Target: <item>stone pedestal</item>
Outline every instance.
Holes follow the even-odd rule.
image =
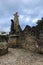
[[[17,47],[19,45],[18,40],[19,36],[15,34],[11,34],[9,37],[9,41],[8,42],[10,47]]]

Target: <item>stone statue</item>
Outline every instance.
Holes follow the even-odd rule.
[[[19,25],[19,23],[18,16],[19,18],[18,13],[17,11],[14,15],[14,24],[15,26],[14,27],[18,25]]]
[[[14,15],[14,29],[16,33],[19,32],[19,27],[18,29],[19,23],[18,16],[19,18],[18,13],[17,11]]]

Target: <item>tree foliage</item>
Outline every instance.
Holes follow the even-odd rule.
[[[40,30],[42,30],[43,28],[43,17],[42,19],[37,21],[37,23],[36,28]]]

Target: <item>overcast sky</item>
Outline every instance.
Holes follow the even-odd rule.
[[[42,18],[40,17],[43,17],[43,0],[0,0],[0,31],[6,31],[6,32],[10,31],[10,29],[11,21],[9,21],[13,18],[13,14],[16,12],[18,12],[19,16],[19,22],[23,30],[25,26],[28,25],[32,26],[36,25],[37,20]]]

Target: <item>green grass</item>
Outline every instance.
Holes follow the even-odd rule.
[[[0,47],[4,46],[4,44],[0,42]]]

